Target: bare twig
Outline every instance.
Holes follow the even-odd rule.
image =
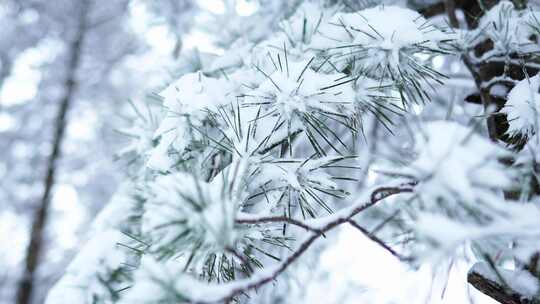
[[[412,192],[413,183],[398,187],[380,187],[373,190],[370,197],[369,202],[360,202],[326,217],[309,220],[298,220],[284,216],[253,216],[249,214],[238,214],[235,222],[238,224],[252,224],[275,223],[288,223],[316,233],[321,233],[324,225],[336,219],[342,219],[345,223],[351,218],[372,206],[387,197],[399,193]]]
[[[244,280],[223,284],[220,286],[226,288],[228,284],[230,288],[225,294],[211,300],[197,299],[190,299],[194,303],[204,304],[228,302],[237,296],[245,293],[250,290],[258,288],[274,280],[290,266],[294,262],[320,237],[331,230],[345,223],[349,223],[352,217],[373,206],[382,200],[390,196],[402,193],[409,193],[413,191],[412,185],[405,185],[397,187],[380,187],[372,191],[368,202],[360,202],[326,217],[320,219],[301,221],[292,219],[285,217],[266,217],[237,219],[237,224],[255,224],[273,222],[286,222],[309,230],[308,234],[295,251],[281,262],[272,268],[262,271],[262,273]]]
[[[302,221],[287,217],[288,216],[273,216],[253,217],[249,217],[241,216],[234,221],[238,224],[252,224],[275,223],[286,223],[317,233],[321,230],[310,226]]]
[[[412,258],[406,257],[397,252],[382,240],[354,221],[350,219],[349,223],[361,232],[368,238],[377,244],[401,261],[410,261],[411,259]]]

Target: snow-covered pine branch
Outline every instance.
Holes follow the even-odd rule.
[[[420,12],[397,5],[370,5],[356,11],[338,1],[297,1],[293,13],[275,14],[276,6],[261,0],[261,12],[288,18],[275,20],[261,36],[261,27],[230,43],[222,56],[176,79],[156,94],[161,106],[136,105],[149,111],[138,111],[132,134],[137,138],[122,155],[135,154],[135,174],[100,217],[101,226],[49,296],[49,304],[72,303],[75,296],[79,303],[221,303],[226,302],[257,303],[257,291],[272,288],[270,282],[280,279],[309,252],[316,240],[343,224],[349,224],[403,261],[415,265],[440,262],[456,255],[458,248],[471,245],[479,259],[496,268],[509,260],[527,274],[527,290],[513,290],[527,300],[538,301],[538,288],[532,288],[540,276],[538,258],[540,233],[537,170],[537,119],[538,75],[505,82],[507,69],[497,78],[485,76],[482,66],[491,61],[535,63],[538,31],[535,7],[525,9],[503,0],[478,20],[470,21],[470,29],[452,29],[426,12],[437,11],[424,3]],[[462,87],[444,82],[469,69],[468,88],[479,90],[484,107],[472,115],[462,100],[450,100]],[[488,138],[484,120],[492,121],[492,116],[504,116],[507,135],[529,138],[526,149],[506,146],[490,131]],[[488,271],[473,272],[503,286]],[[474,49],[488,41],[493,48],[476,54]],[[470,6],[466,3],[456,6],[466,14]],[[504,100],[492,114],[496,98]],[[438,64],[442,59],[458,66]],[[248,24],[254,20],[237,17]]]

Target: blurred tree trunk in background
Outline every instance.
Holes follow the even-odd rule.
[[[131,0],[104,1],[100,0],[1,0],[0,5],[0,110],[0,205],[1,240],[12,240],[9,250],[0,250],[0,303],[41,303],[48,288],[58,278],[81,234],[80,226],[100,208],[114,190],[121,173],[114,170],[113,155],[123,140],[113,130],[123,124],[121,113],[127,108],[126,97],[137,93],[139,77],[129,72],[134,68],[141,69],[139,64],[135,67],[131,56],[141,49],[141,37],[134,34],[129,17]],[[67,198],[59,193],[67,187],[73,194]],[[73,222],[73,214],[79,217]]]
[[[60,102],[55,123],[55,127],[51,154],[48,159],[43,193],[41,200],[33,216],[33,220],[30,235],[30,241],[27,248],[24,266],[24,272],[18,287],[17,296],[17,304],[27,304],[31,302],[36,270],[42,256],[44,233],[50,209],[51,192],[55,184],[55,180],[58,163],[62,154],[61,149],[65,134],[67,122],[67,116],[73,102],[75,92],[77,88],[77,72],[79,68],[82,54],[82,49],[87,29],[87,19],[89,0],[81,0],[78,10],[78,18],[79,23],[76,31],[67,51],[69,54],[69,63],[65,82],[63,95]]]

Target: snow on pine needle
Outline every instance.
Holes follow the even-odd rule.
[[[540,109],[540,76],[537,75],[518,82],[514,88],[508,94],[507,101],[501,112],[506,115],[508,123],[507,136],[513,139],[524,143],[523,147],[515,156],[515,167],[520,171],[520,181],[524,185],[520,195],[522,200],[526,200],[534,190],[534,186],[531,182],[537,174],[537,166],[540,156],[539,152],[540,142],[540,137],[538,136],[539,122],[538,112]]]
[[[133,185],[130,181],[122,184],[109,203],[100,213],[93,223],[88,242],[81,248],[81,252],[76,256],[67,268],[65,274],[50,292],[47,304],[69,303],[76,299],[81,303],[91,303],[98,298],[103,301],[115,302],[118,298],[117,290],[121,290],[131,284],[130,274],[137,265],[137,255],[147,246],[133,238],[131,229],[130,218],[137,215],[133,208],[134,200],[131,194]]]
[[[250,276],[256,267],[261,267],[265,257],[276,258],[270,253],[273,247],[287,247],[290,239],[282,235],[278,231],[252,225],[237,225],[236,220],[238,211],[245,206],[249,198],[244,186],[248,181],[245,177],[247,163],[240,161],[233,164],[214,178],[212,182],[205,182],[187,173],[175,173],[159,177],[148,185],[150,189],[141,219],[141,232],[147,245],[141,258],[160,261],[165,264],[174,264],[184,272],[197,276],[208,282],[212,281],[225,282],[240,277]],[[256,255],[255,252],[262,253],[262,257]],[[147,271],[142,267],[139,272]]]
[[[527,260],[538,245],[535,221],[539,215],[538,203],[507,198],[517,185],[520,162],[510,165],[507,160],[516,154],[485,137],[478,126],[469,127],[450,121],[423,122],[424,117],[411,110],[414,104],[429,102],[431,93],[446,77],[432,65],[432,57],[450,55],[442,47],[455,36],[435,27],[417,12],[397,6],[381,5],[354,12],[340,12],[341,6],[328,7],[309,1],[298,1],[298,9],[285,20],[276,21],[263,37],[239,37],[220,57],[201,64],[200,71],[183,75],[158,94],[162,103],[162,115],[129,150],[146,159],[132,185],[133,214],[114,230],[127,237],[121,241],[131,254],[127,259],[132,270],[106,286],[127,290],[115,293],[117,303],[257,302],[261,292],[306,253],[315,240],[326,238],[327,233],[343,224],[356,225],[359,231],[393,255],[405,261],[426,261],[434,256],[440,259],[450,257],[459,245],[469,242],[492,257],[513,242],[514,255]],[[510,92],[504,112],[509,118],[509,134],[536,135],[536,101],[540,79],[532,77]],[[386,231],[409,244],[402,252],[379,236]],[[384,175],[376,171],[391,159],[397,159]],[[246,18],[232,20],[236,28]],[[378,202],[395,195],[387,205]],[[102,293],[99,300],[111,299]],[[92,293],[104,292],[93,288]]]
[[[392,80],[392,84],[403,96],[405,102],[421,103],[429,99],[426,88],[440,81],[446,77],[421,60],[422,56],[432,56],[444,52],[438,44],[449,38],[441,30],[435,27],[415,11],[395,6],[378,6],[372,8],[352,13],[338,13],[319,27],[318,34],[313,39],[311,46],[329,55],[338,70],[348,69],[355,75],[364,75],[379,80]]]
[[[205,124],[207,117],[207,110],[210,109],[216,110],[219,105],[230,103],[230,85],[226,80],[208,77],[199,72],[186,74],[169,86],[159,94],[163,99],[163,106],[166,113],[155,133],[155,138],[159,139],[159,143],[153,150],[148,161],[148,166],[154,169],[165,171],[171,167],[174,163],[174,156],[170,155],[169,150],[172,146],[177,154],[182,155],[185,149],[194,141],[201,138],[193,128],[202,128]]]
[[[538,236],[540,232],[537,225],[537,219],[540,213],[537,203],[525,203],[505,198],[504,190],[508,193],[517,186],[518,168],[507,167],[502,163],[503,159],[511,156],[511,152],[482,136],[472,129],[454,122],[436,121],[424,124],[415,138],[414,149],[416,155],[410,163],[398,172],[418,182],[415,191],[415,195],[405,209],[418,244],[413,249],[414,254],[421,262],[430,261],[437,263],[446,258],[455,254],[457,249],[466,244],[474,244],[480,258],[487,252],[496,254],[508,250],[508,244],[515,240],[531,245],[530,241]],[[533,246],[525,246],[532,251],[539,242],[533,241]]]
[[[440,121],[434,121],[422,125],[414,140],[414,151],[418,154],[412,162],[400,171],[403,175],[411,177],[418,182],[418,198],[427,209],[440,209],[439,201],[445,205],[441,209],[455,210],[456,206],[462,204],[474,209],[479,208],[478,201],[484,201],[491,200],[500,189],[509,188],[512,184],[512,173],[500,162],[501,158],[509,156],[510,152],[476,133],[474,129],[466,127],[454,122]]]
[[[307,51],[312,39],[317,36],[320,25],[328,21],[328,18],[332,16],[334,12],[333,10],[329,10],[324,8],[319,4],[311,2],[304,2],[299,6],[294,15],[287,19],[280,22],[280,27],[286,38],[286,41],[291,44],[291,47],[296,48],[300,48],[304,51]]]
[[[343,74],[326,74],[318,73],[311,68],[312,60],[301,62],[290,62],[286,55],[283,59],[278,55],[275,61],[278,65],[273,73],[269,73],[257,68],[267,79],[250,95],[246,96],[245,106],[261,107],[261,119],[278,116],[280,121],[285,122],[288,130],[301,126],[311,141],[316,152],[325,155],[326,153],[319,142],[323,141],[332,147],[335,152],[342,153],[331,141],[337,141],[344,148],[348,148],[329,126],[327,120],[349,127],[348,119],[353,115],[353,105],[355,98],[351,84],[354,80]]]
[[[489,51],[482,55],[483,58],[491,58],[499,56],[504,57],[513,54],[520,54],[523,56],[531,55],[540,50],[539,45],[530,38],[540,33],[540,13],[532,8],[523,10],[516,9],[514,5],[511,1],[505,0],[499,2],[483,15],[479,22],[478,28],[468,33],[471,45],[489,40],[493,45]]]
[[[489,263],[497,262],[500,266],[506,262],[511,263],[515,262],[525,264],[536,254],[539,245],[540,231],[538,224],[538,218],[540,214],[540,206],[538,201],[527,204],[515,201],[505,201],[494,199],[483,203],[483,212],[476,210],[470,210],[466,215],[457,213],[449,215],[438,214],[433,212],[421,211],[415,215],[415,223],[413,229],[416,239],[420,245],[414,247],[414,254],[420,262],[428,261],[436,264],[451,256],[455,256],[458,250],[465,245],[470,245],[477,259]]]
[[[142,233],[150,238],[151,245],[150,251],[158,251],[168,247],[172,251],[176,248],[189,248],[189,246],[203,246],[216,245],[223,248],[234,242],[234,234],[224,234],[224,232],[232,232],[235,207],[234,200],[232,201],[225,194],[219,179],[212,183],[206,183],[189,174],[181,173],[175,173],[170,175],[160,176],[148,185],[151,193],[145,206],[142,221]]]
[[[507,132],[511,137],[518,136],[530,137],[538,132],[539,119],[538,118],[538,112],[540,109],[540,75],[536,75],[536,76],[525,79],[521,81],[508,93],[507,102],[501,112],[507,115],[507,118],[509,125]]]
[[[353,174],[344,174],[345,169],[355,171],[359,168],[354,166],[354,157],[324,157],[316,159],[286,159],[272,160],[264,162],[252,173],[253,179],[249,186],[253,193],[247,202],[248,205],[266,205],[271,204],[271,208],[278,210],[283,210],[283,214],[290,218],[315,218],[320,216],[318,209],[327,214],[333,213],[333,204],[329,204],[330,198],[334,198],[340,201],[346,198],[349,194],[339,182],[344,181],[354,182]],[[339,168],[342,176],[330,171]]]

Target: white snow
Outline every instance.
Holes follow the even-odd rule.
[[[487,38],[492,40],[495,48],[483,56],[493,55],[494,53],[505,55],[510,52],[514,51],[521,52],[534,49],[538,51],[538,46],[534,45],[529,38],[536,33],[531,25],[535,25],[538,19],[537,12],[532,9],[522,10],[515,10],[513,2],[506,0],[502,0],[494,6],[485,14],[481,18],[477,29],[471,32],[472,37]]]
[[[66,272],[60,281],[56,283],[49,293],[46,304],[92,303],[92,296],[96,294],[105,295],[104,287],[99,280],[99,276],[107,276],[107,272],[119,268],[121,264],[127,261],[127,252],[119,247],[118,244],[129,244],[132,240],[119,231],[126,225],[127,220],[133,213],[134,202],[129,196],[133,191],[133,183],[127,182],[121,185],[109,203],[97,216],[92,225],[88,240],[67,268]]]
[[[222,195],[223,191],[218,177],[212,184],[197,180],[195,176],[184,173],[176,173],[168,175],[159,176],[150,185],[151,194],[145,204],[141,231],[152,238],[152,248],[159,248],[173,246],[177,246],[183,242],[194,242],[192,236],[203,236],[204,245],[211,246],[225,247],[234,241],[233,224],[235,203]],[[182,239],[176,238],[186,231],[190,231],[186,237]]]
[[[264,81],[256,91],[256,95],[273,98],[273,109],[288,120],[292,120],[294,116],[300,113],[311,112],[315,110],[321,110],[333,113],[337,111],[336,106],[350,106],[354,101],[354,92],[350,83],[329,88],[331,86],[347,80],[344,74],[325,74],[317,73],[309,67],[309,60],[299,62],[293,62],[283,63],[281,69],[279,68]],[[260,101],[265,101],[262,97]]]
[[[301,4],[296,11],[295,14],[288,19],[281,22],[280,25],[286,35],[293,41],[306,44],[310,43],[313,36],[317,34],[318,27],[321,23],[325,23],[332,14],[332,12],[327,9],[323,9],[319,3],[310,2],[306,1]]]
[[[79,253],[70,264],[61,280],[52,288],[48,295],[46,302],[48,304],[92,303],[92,297],[96,294],[106,295],[105,288],[99,280],[100,275],[107,276],[107,271],[118,268],[122,262],[126,262],[126,256],[123,251],[118,248],[118,243],[125,243],[130,242],[128,238],[117,230],[110,229],[99,232],[86,243],[81,249]]]
[[[515,255],[526,262],[538,247],[538,242],[534,240],[540,238],[540,229],[538,222],[540,215],[540,208],[534,204],[525,204],[513,202],[506,202],[495,199],[484,207],[484,213],[490,216],[489,222],[477,223],[465,218],[451,218],[447,215],[425,212],[419,213],[415,222],[414,229],[419,240],[426,240],[429,246],[416,253],[424,261],[430,261],[435,264],[454,254],[457,249],[469,242],[480,242],[494,238],[498,239],[501,244],[501,248],[505,248],[512,240],[519,239],[524,241],[516,242]]]
[[[509,92],[506,105],[500,112],[507,114],[507,118],[509,123],[509,128],[507,133],[511,135],[515,135],[519,134],[531,136],[538,130],[538,112],[540,109],[540,75],[535,75],[537,76],[522,80]]]
[[[199,73],[191,73],[183,76],[160,93],[164,100],[163,105],[166,111],[166,115],[161,122],[155,133],[155,138],[160,138],[159,145],[152,150],[148,162],[148,166],[153,169],[164,171],[168,170],[174,161],[169,157],[168,152],[170,146],[174,147],[175,150],[181,152],[187,147],[198,131],[190,130],[190,124],[198,127],[202,126],[203,122],[207,117],[206,109],[216,110],[218,106],[229,103],[231,90],[230,84],[226,80],[207,77]]]
[[[398,67],[404,58],[409,59],[402,54],[410,48],[414,50],[415,44],[422,44],[426,46],[437,47],[434,43],[443,38],[447,39],[448,37],[432,26],[418,12],[408,9],[390,5],[382,5],[352,13],[338,13],[327,22],[322,24],[313,39],[311,46],[317,49],[328,50],[350,60],[359,60],[358,65],[362,68],[378,66],[383,66],[387,63],[394,67]],[[351,49],[367,50],[366,56],[358,56],[358,52],[351,51]],[[334,49],[337,47],[346,47],[342,49]]]
[[[312,2],[304,2],[292,18],[281,23],[282,33],[275,33],[258,43],[258,34],[265,34],[266,16],[233,19],[229,28],[240,33],[229,50],[209,64],[201,64],[202,72],[185,74],[158,94],[163,98],[162,116],[156,128],[133,128],[134,133],[145,132],[129,150],[149,157],[135,184],[129,184],[98,217],[93,227],[93,236],[70,266],[67,273],[49,296],[48,304],[85,303],[93,293],[106,294],[96,277],[125,262],[126,256],[116,245],[130,241],[120,231],[133,213],[133,202],[127,194],[137,189],[144,200],[141,222],[135,225],[150,245],[133,277],[133,287],[127,290],[120,303],[142,303],[173,302],[171,294],[183,294],[195,301],[219,300],[238,289],[247,288],[281,270],[282,262],[267,264],[250,277],[243,277],[221,284],[204,282],[199,278],[208,253],[220,254],[228,248],[243,245],[246,237],[262,244],[277,226],[236,224],[234,220],[255,220],[262,217],[282,215],[281,194],[287,194],[295,199],[310,186],[323,191],[340,191],[341,182],[319,166],[332,158],[309,159],[313,149],[301,135],[295,140],[289,160],[273,151],[258,154],[259,144],[267,142],[261,150],[287,137],[288,133],[308,128],[299,118],[303,115],[332,114],[348,120],[366,114],[365,105],[374,97],[388,98],[392,106],[401,107],[401,97],[391,89],[373,88],[393,86],[395,80],[382,72],[380,67],[405,68],[411,61],[422,62],[431,59],[419,45],[436,48],[439,41],[448,37],[413,10],[391,5],[381,5],[354,13],[335,13]],[[463,244],[497,237],[504,244],[520,236],[515,254],[523,257],[538,245],[540,210],[537,205],[506,202],[500,192],[513,182],[514,174],[498,160],[511,154],[470,128],[447,120],[422,123],[416,131],[411,159],[399,172],[408,177],[390,180],[369,170],[370,177],[362,188],[354,186],[352,195],[333,214],[299,222],[314,231],[348,219],[372,201],[372,192],[380,187],[404,187],[403,182],[418,181],[409,191],[373,208],[404,208],[402,223],[419,244],[410,251],[420,258],[441,261],[454,253],[455,249]],[[189,173],[171,167],[185,155],[186,148],[203,137],[190,126],[207,130],[228,138],[222,141],[236,153],[214,157],[228,166],[209,182],[198,177],[200,162],[205,161],[209,148],[189,161]],[[528,83],[520,82],[510,94],[505,110],[511,119],[511,131],[531,133],[536,130],[536,102],[540,80],[535,76]],[[330,64],[316,71],[327,55],[341,58],[337,70],[354,60],[358,68],[374,69],[365,78],[353,79],[339,72]],[[233,124],[209,126],[209,112],[238,101],[238,109],[224,111],[244,130],[240,133]],[[538,283],[520,274],[511,285],[529,295],[538,293]],[[481,22],[490,27],[508,2],[504,1]],[[280,231],[279,234],[297,240],[296,246],[314,235]],[[187,257],[194,247],[201,251],[186,270]],[[473,208],[482,209],[485,220],[481,221],[470,215]],[[246,198],[262,190],[266,192],[258,198]],[[354,249],[358,259],[364,258],[362,250]],[[499,95],[505,93],[499,86],[492,90]],[[285,122],[279,130],[273,129],[280,120]],[[354,56],[355,51],[365,52],[361,59]],[[512,19],[510,25],[521,25],[520,20]],[[248,126],[257,132],[247,133]]]
[[[119,304],[129,304],[142,303],[146,304],[153,303],[157,303],[161,300],[165,299],[167,295],[166,291],[169,285],[175,283],[170,283],[170,281],[174,282],[178,276],[182,275],[183,263],[176,262],[175,260],[163,261],[158,261],[149,255],[143,255],[139,268],[135,271],[133,287],[127,290],[125,295],[121,299]]]
[[[473,130],[454,122],[434,121],[423,125],[415,138],[415,150],[418,154],[415,160],[402,173],[414,176],[420,181],[418,192],[428,202],[433,202],[441,198],[450,202],[461,199],[472,204],[478,196],[477,190],[483,187],[490,188],[503,188],[510,185],[511,179],[507,170],[499,162],[497,158],[507,155],[509,152],[491,142],[486,138],[479,135]]]

